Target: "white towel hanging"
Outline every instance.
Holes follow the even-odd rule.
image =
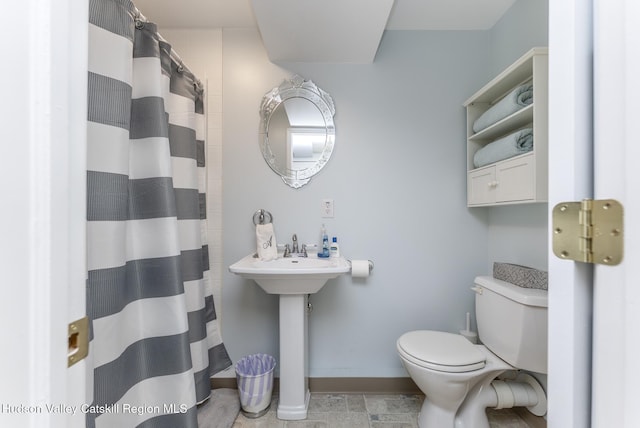
[[[257,224],[256,227],[257,251],[258,256],[261,260],[266,261],[275,260],[277,257],[277,248],[274,230],[273,223],[269,223],[265,224]]]

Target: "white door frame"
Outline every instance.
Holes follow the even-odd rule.
[[[575,201],[592,197],[592,107],[593,102],[591,1],[569,0],[549,0],[549,213],[558,202]],[[550,238],[548,251],[549,287],[549,362],[548,392],[549,408],[547,417],[548,425],[553,428],[586,428],[590,426],[591,354],[592,266],[561,260],[553,255]],[[553,222],[549,216],[549,226]]]
[[[594,270],[593,402],[592,428],[611,427],[630,428],[638,426],[637,406],[640,399],[640,371],[636,368],[640,350],[640,255],[640,228],[637,222],[640,218],[640,176],[637,171],[640,152],[638,125],[640,121],[640,83],[637,78],[640,74],[640,30],[636,22],[640,16],[640,3],[636,0],[594,0],[594,95],[595,199],[616,199],[623,204],[625,212],[624,237],[625,243],[623,263],[613,267],[598,265]]]
[[[0,426],[67,428],[84,426],[84,416],[78,410],[75,415],[67,411],[55,412],[51,406],[86,402],[85,364],[81,363],[67,370],[67,327],[69,322],[85,315],[85,259],[86,107],[88,2],[71,0],[22,0],[4,3],[0,18],[3,64],[0,74],[3,84],[3,98],[0,108],[3,137],[0,172],[3,200],[2,219],[2,256],[3,296],[0,300],[0,327],[4,344],[0,359],[2,383],[0,387],[0,405],[15,406],[0,414]]]
[[[636,165],[640,155],[637,126],[640,116],[640,93],[638,49],[640,45],[640,30],[635,22],[640,15],[640,4],[635,0],[554,1],[549,1],[550,15],[550,207],[561,201],[576,201],[586,197],[601,199],[616,199],[624,204],[625,216],[624,232],[625,244],[623,261],[619,266],[589,265],[559,260],[549,250],[550,297],[549,330],[549,426],[566,428],[601,427],[631,428],[637,426],[637,404],[640,399],[640,372],[635,368],[640,345],[637,327],[640,323],[640,228],[635,220],[640,218],[640,179]]]

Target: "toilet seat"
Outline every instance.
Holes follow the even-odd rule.
[[[406,333],[399,338],[397,343],[398,351],[409,361],[420,366],[433,370],[454,373],[459,373],[473,371],[481,369],[485,366],[486,357],[480,350],[461,335],[437,331],[419,330]]]

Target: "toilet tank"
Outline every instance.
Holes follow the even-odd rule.
[[[540,373],[547,373],[548,301],[547,290],[520,287],[510,283],[487,276],[480,276],[475,279],[475,285],[472,289],[476,292],[475,304],[478,335],[482,343],[500,358],[517,368]]]

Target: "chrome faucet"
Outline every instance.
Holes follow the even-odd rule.
[[[298,243],[297,235],[293,233],[292,240],[292,245],[290,248],[289,244],[285,244],[285,247],[283,257],[290,257],[294,256],[299,257],[307,257],[307,251],[306,244],[302,244],[301,250],[299,250]]]

